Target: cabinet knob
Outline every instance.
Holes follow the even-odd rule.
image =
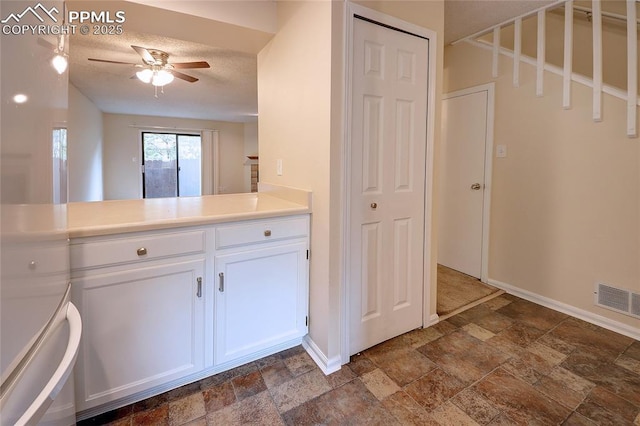
[[[137,254],[138,256],[142,256],[147,255],[147,249],[144,247],[140,247],[142,248],[137,249]]]
[[[271,236],[271,230],[265,230],[264,232],[264,236],[267,237]]]
[[[371,203],[370,206],[373,209],[377,209],[378,206],[377,203],[373,202],[375,203]]]

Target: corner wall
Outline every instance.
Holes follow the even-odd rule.
[[[69,83],[68,137],[68,188],[69,202],[86,201],[101,201],[103,197],[103,125],[102,112],[73,85]]]
[[[330,159],[331,69],[331,14],[332,2],[302,1],[288,2],[278,2],[278,31],[270,42],[258,55],[259,165],[261,182],[296,187],[313,191],[313,211],[311,225],[310,300],[310,337],[322,352],[329,357],[336,354],[329,354],[330,339],[335,339],[336,330],[329,330],[329,319],[340,310],[337,306],[330,306],[329,281],[330,202],[330,189],[329,185],[331,169]],[[276,173],[277,159],[282,159],[282,176]]]
[[[272,41],[258,54],[258,83],[260,178],[262,182],[297,187],[313,191],[310,287],[310,337],[329,365],[340,361],[341,339],[342,220],[343,214],[342,172],[344,135],[344,66],[345,42],[344,37],[345,1],[283,1],[278,3],[278,30]],[[372,2],[364,1],[357,3],[438,32],[439,38],[436,46],[438,61],[435,122],[439,123],[439,103],[442,80],[441,76],[443,52],[444,7],[443,1],[392,1]],[[436,295],[436,239],[432,238],[432,293],[430,311],[435,313]],[[283,173],[280,177],[276,172],[277,159],[283,159]],[[435,203],[428,215],[435,221],[434,213],[437,209]],[[436,146],[441,129],[436,129]]]
[[[626,103],[603,93],[603,122],[595,123],[592,119],[592,89],[573,82],[572,91],[572,110],[562,110],[562,77],[545,72],[544,97],[535,97],[535,68],[525,64],[521,65],[520,88],[512,88],[512,60],[501,55],[499,76],[496,80],[494,143],[508,145],[508,158],[494,158],[493,166],[489,268],[490,278],[525,291],[632,328],[640,328],[640,320],[597,307],[593,303],[595,282],[600,282],[640,292],[640,140],[626,138]],[[491,81],[491,52],[465,43],[445,49],[445,93]]]

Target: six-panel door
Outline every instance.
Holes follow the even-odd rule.
[[[423,323],[423,292],[425,224],[425,188],[428,61],[429,40],[354,17],[352,88],[351,156],[350,161],[349,257],[347,273],[349,313],[349,353],[353,354],[418,327]]]

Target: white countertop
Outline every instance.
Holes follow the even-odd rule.
[[[67,205],[40,204],[30,204],[12,205],[4,204],[0,206],[1,215],[0,218],[0,231],[2,243],[23,243],[38,242],[54,240],[67,239]]]
[[[305,197],[293,198],[296,202],[276,194],[272,195],[268,193],[251,193],[216,195],[196,197],[146,199],[71,203],[67,205],[69,238],[73,238],[178,227],[202,225],[226,222],[310,213],[310,202],[299,201]]]

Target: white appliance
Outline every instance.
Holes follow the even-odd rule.
[[[64,38],[20,29],[30,25],[52,28],[63,24],[63,1],[4,1],[0,2],[0,19],[3,29],[0,35],[1,72],[0,205],[0,425],[27,425],[38,424],[67,425],[75,423],[73,380],[69,380],[76,359],[81,333],[80,315],[69,299],[69,252],[66,222],[66,121],[68,94],[68,72],[59,73],[51,64],[58,48],[66,44]],[[3,30],[8,24],[12,31]]]
[[[39,273],[38,268],[45,271],[49,259],[58,259],[68,252],[68,247],[61,240],[42,242],[17,242],[14,238],[6,236],[3,222],[3,237],[1,253],[2,269],[0,296],[0,324],[2,379],[0,387],[0,425],[29,425],[33,424],[70,425],[75,423],[75,411],[73,381],[68,381],[73,369],[78,351],[81,333],[81,322],[79,312],[69,300],[69,285],[65,284],[60,274]],[[22,269],[32,271],[31,277],[26,274],[14,274]]]

